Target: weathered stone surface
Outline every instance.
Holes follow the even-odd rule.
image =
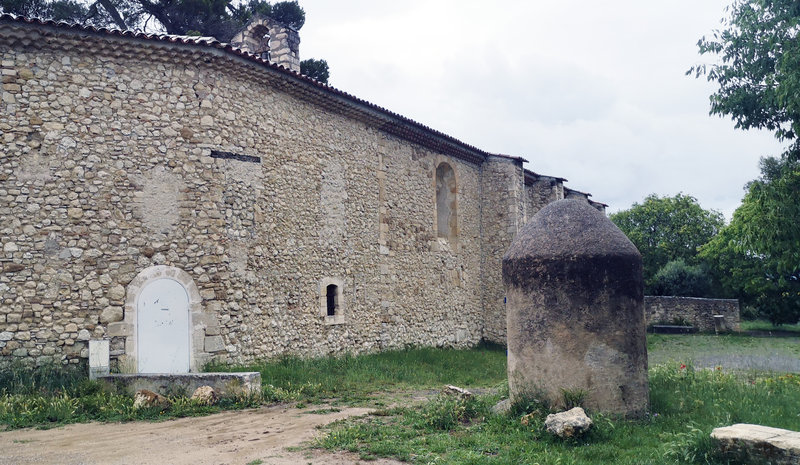
[[[143,389],[136,392],[134,396],[134,401],[133,408],[136,409],[156,407],[163,409],[169,408],[170,403],[169,399],[150,390]]]
[[[108,336],[112,337],[127,336],[133,336],[133,329],[132,325],[122,322],[116,322],[108,324],[107,331]]]
[[[259,372],[238,372],[236,373],[196,373],[174,374],[112,374],[105,376],[99,376],[97,380],[104,383],[111,389],[117,390],[132,395],[141,390],[147,390],[155,392],[165,392],[181,390],[187,393],[193,392],[202,386],[211,386],[219,396],[254,395],[261,395],[261,376]]]
[[[214,390],[211,386],[205,385],[197,388],[192,394],[191,399],[205,405],[212,405],[216,404],[218,400],[218,396]]]
[[[472,392],[468,390],[452,385],[446,385],[442,390],[442,394],[449,396],[453,396],[461,398],[469,398],[473,396]]]
[[[491,410],[494,414],[503,415],[509,413],[511,409],[511,404],[510,399],[503,399],[493,406]]]
[[[21,264],[17,263],[5,263],[3,266],[3,272],[9,273],[13,273],[21,271],[25,269],[25,266]]]
[[[204,342],[204,351],[211,353],[224,351],[225,349],[224,339],[220,336],[211,336],[209,337],[205,337]]]
[[[711,433],[711,437],[718,441],[721,451],[732,458],[738,459],[745,463],[769,463],[773,465],[795,465],[800,463],[800,432],[751,424],[736,424],[728,427],[715,428]]]
[[[738,331],[740,327],[740,311],[738,299],[711,299],[688,297],[664,296],[645,296],[645,319],[648,326],[654,324],[673,324],[677,321],[689,323],[699,331]],[[715,326],[715,315],[722,316],[720,327]]]
[[[509,390],[512,402],[540,392],[551,405],[564,405],[563,390],[586,391],[585,405],[595,410],[637,417],[645,414],[648,404],[647,360],[643,308],[643,288],[641,256],[631,242],[607,217],[581,200],[556,201],[540,210],[514,239],[503,260],[503,276],[507,297],[508,355]]]
[[[105,308],[104,308],[99,317],[100,322],[105,324],[108,323],[118,322],[122,320],[124,315],[122,307],[116,306],[110,306]]]
[[[125,288],[120,285],[114,285],[108,292],[108,298],[112,300],[119,301],[123,300],[125,297]]]
[[[242,363],[289,353],[307,356],[418,346],[469,347],[484,339],[505,342],[504,293],[500,274],[502,253],[526,219],[547,202],[569,195],[561,180],[524,173],[520,159],[486,155],[459,143],[457,153],[435,144],[389,132],[360,102],[348,102],[341,96],[214,48],[73,32],[9,20],[0,25],[1,69],[18,73],[11,91],[2,90],[0,129],[4,153],[0,175],[0,215],[10,219],[0,234],[0,244],[12,243],[4,257],[25,267],[0,273],[0,322],[9,328],[21,323],[29,325],[31,351],[49,349],[54,360],[78,364],[83,348],[72,349],[81,329],[112,338],[111,358],[136,354],[132,328],[110,327],[119,321],[119,307],[133,304],[126,290],[140,271],[161,264],[184,270],[197,283],[200,309],[216,317],[192,343],[194,348],[204,348],[204,336],[224,338],[210,340],[207,360]],[[436,169],[445,163],[453,170],[452,237],[437,238]],[[345,313],[342,325],[327,325],[319,310],[321,278],[341,279]],[[9,357],[16,348],[0,347],[0,357]],[[235,158],[217,158],[227,152]]]
[[[547,431],[562,438],[566,438],[579,436],[587,432],[592,426],[592,420],[586,415],[584,410],[579,406],[567,411],[548,415],[545,420],[545,426]]]

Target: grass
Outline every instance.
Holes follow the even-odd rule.
[[[674,361],[691,362],[696,368],[713,368],[721,366],[727,369],[742,370],[800,372],[800,334],[796,337],[756,337],[741,333],[718,335],[700,334],[682,335],[648,334],[648,350],[650,365],[656,365]]]
[[[401,407],[364,418],[340,422],[331,427],[329,434],[318,441],[318,447],[356,452],[364,459],[390,457],[418,464],[437,463],[460,464],[642,464],[695,463],[724,464],[729,462],[718,456],[708,434],[715,427],[741,422],[755,423],[797,430],[800,426],[800,419],[796,414],[800,406],[800,377],[792,375],[746,377],[718,370],[696,370],[674,363],[655,367],[650,372],[652,414],[642,421],[630,421],[590,412],[596,426],[587,436],[574,440],[561,440],[544,431],[543,420],[549,410],[545,405],[530,404],[529,410],[537,412],[526,426],[520,421],[522,412],[514,414],[493,414],[490,409],[500,396],[487,396],[463,400],[438,398],[418,407]]]
[[[190,416],[206,415],[224,410],[252,407],[260,405],[260,399],[243,397],[223,398],[216,406],[207,406],[184,397],[176,396],[170,397],[170,407],[164,410],[157,408],[133,408],[134,400],[131,396],[116,394],[97,382],[88,380],[85,367],[63,367],[52,365],[33,368],[20,364],[13,364],[0,371],[0,425],[8,429],[28,427],[46,428],[71,423],[94,421],[111,422],[141,420],[160,420]]]
[[[741,321],[740,326],[742,331],[760,331],[773,332],[780,331],[778,332],[796,333],[800,338],[800,324],[791,325],[787,324],[777,326],[765,320],[751,320],[749,321]]]
[[[290,357],[243,367],[208,367],[214,371],[259,371],[263,374],[262,398],[223,398],[217,406],[205,406],[181,396],[169,396],[171,403],[169,409],[133,409],[133,397],[112,393],[98,383],[87,380],[85,367],[44,366],[35,369],[19,364],[0,370],[0,424],[7,429],[27,427],[51,427],[69,423],[92,421],[109,421],[158,420],[211,414],[222,410],[255,407],[265,403],[297,401],[297,408],[328,398],[335,398],[340,403],[370,403],[380,405],[383,401],[370,396],[377,391],[397,391],[440,387],[446,383],[480,386],[496,385],[505,378],[505,351],[501,347],[484,347],[468,350],[412,349],[367,355],[304,359]]]
[[[374,400],[370,395],[377,392],[440,388],[445,384],[475,387],[488,387],[495,386],[506,378],[506,353],[503,347],[486,345],[477,348],[465,350],[422,348],[399,350],[356,356],[350,355],[309,359],[294,357],[284,357],[276,360],[238,367],[214,366],[207,367],[207,371],[257,371],[261,373],[265,398],[279,400],[305,400],[313,402],[328,398],[337,398],[340,402],[355,403]]]
[[[469,350],[411,349],[366,355],[302,359],[290,357],[239,367],[208,367],[214,370],[259,371],[262,375],[265,402],[296,401],[298,406],[331,398],[341,403],[370,403],[384,407],[368,417],[336,423],[316,446],[357,452],[364,458],[391,457],[416,463],[493,464],[531,463],[548,464],[600,464],[727,463],[716,456],[708,436],[712,428],[744,421],[800,431],[800,377],[793,374],[765,373],[761,370],[694,370],[691,363],[711,354],[797,358],[800,354],[796,337],[769,338],[735,335],[647,335],[650,355],[651,416],[637,422],[592,413],[596,426],[587,436],[566,442],[548,435],[542,425],[549,408],[535,401],[517,405],[513,414],[493,414],[490,408],[505,394],[506,358],[503,348],[487,346]],[[47,366],[38,370],[13,369],[0,372],[0,423],[9,428],[29,426],[43,427],[87,420],[113,421],[150,420],[211,413],[224,409],[260,405],[252,400],[227,400],[215,408],[194,405],[188,399],[175,397],[170,410],[132,410],[133,399],[104,391],[99,384],[87,381],[81,373]],[[386,392],[402,392],[439,389],[446,383],[473,389],[494,386],[494,394],[466,399],[438,397],[418,405],[400,402],[398,407],[387,407]],[[579,405],[587,393],[564,390],[565,400]],[[313,411],[320,414],[336,411],[335,404]],[[528,413],[526,424],[519,420]]]

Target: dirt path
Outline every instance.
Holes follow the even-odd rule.
[[[343,453],[334,454],[316,450],[286,450],[312,439],[320,433],[317,428],[343,418],[368,414],[370,409],[363,408],[346,408],[338,412],[319,414],[310,413],[313,409],[300,410],[285,406],[275,406],[243,411],[227,412],[204,417],[188,418],[156,423],[140,422],[117,424],[88,423],[71,425],[49,430],[20,430],[0,433],[0,465],[56,464],[61,465],[125,465],[148,464],[199,465],[243,465],[260,460],[266,465],[301,465],[314,464],[351,465],[359,463],[357,456]],[[395,465],[402,462],[386,460],[369,461],[373,465]]]

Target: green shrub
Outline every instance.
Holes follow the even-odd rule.
[[[544,400],[544,396],[540,393],[528,393],[518,396],[518,398],[515,402],[511,404],[509,415],[513,417],[518,417],[532,413],[537,411],[542,413],[550,411],[550,405]]]
[[[692,423],[687,426],[686,431],[665,435],[669,438],[665,446],[664,458],[680,464],[717,464],[724,459],[714,441],[710,436],[708,432],[696,426],[696,424]]]
[[[0,393],[11,394],[56,394],[62,392],[73,392],[87,387],[88,378],[85,365],[75,365],[65,366],[53,364],[48,364],[36,367],[16,360],[4,366],[0,371]]]
[[[656,273],[649,284],[649,291],[652,295],[669,296],[708,297],[712,283],[711,275],[704,265],[687,265],[682,258],[667,263]]]
[[[583,404],[588,394],[587,390],[581,389],[571,389],[561,388],[562,397],[566,411],[575,407],[583,407]]]
[[[418,410],[414,423],[419,428],[426,429],[431,428],[435,430],[450,430],[461,424],[467,423],[479,417],[488,413],[489,408],[483,398],[469,397],[454,397],[442,395],[424,405],[424,408]]]

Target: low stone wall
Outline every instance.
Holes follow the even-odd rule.
[[[195,373],[173,374],[114,374],[98,377],[98,381],[105,383],[116,390],[132,395],[139,390],[146,389],[165,396],[178,390],[190,396],[199,386],[210,386],[221,396],[231,396],[239,394],[259,394],[261,390],[261,376],[259,372],[239,372],[237,373]]]
[[[688,297],[662,296],[645,296],[645,321],[647,326],[655,324],[682,324],[687,323],[702,331],[715,331],[713,315],[723,315],[724,331],[739,331],[740,314],[739,303],[737,299],[712,299]]]

